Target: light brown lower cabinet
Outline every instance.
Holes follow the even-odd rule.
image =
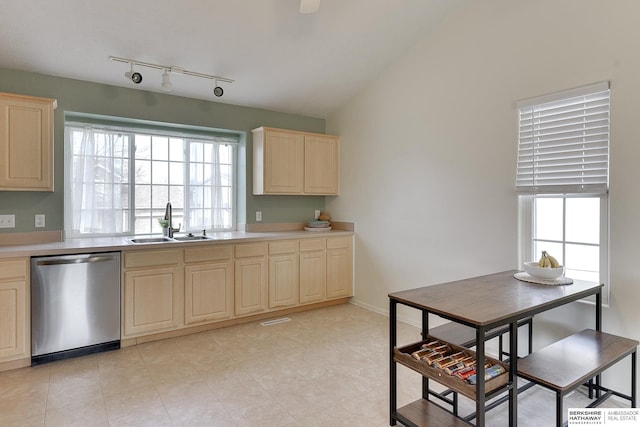
[[[298,304],[298,285],[299,277],[298,240],[284,240],[284,241],[269,242],[269,284],[268,288],[270,309],[290,307]]]
[[[299,287],[299,295],[300,303],[311,303],[323,301],[326,297],[326,251],[325,238],[320,238],[316,239],[306,239],[300,241],[300,264]]]
[[[327,253],[326,251],[327,265],[326,298],[332,298],[352,296],[352,241],[350,237],[335,237],[333,238],[327,238]]]
[[[29,258],[17,258],[0,261],[0,363],[4,362],[30,358],[30,342],[29,275],[28,268]]]
[[[336,236],[246,243],[198,245],[173,249],[123,251],[122,338],[134,338],[219,322],[348,297],[352,295],[352,236]]]
[[[189,325],[231,319],[234,314],[233,296],[234,282],[232,255],[233,249],[232,245],[225,245],[221,246],[209,246],[185,249],[185,324]]]
[[[261,313],[267,309],[268,291],[267,258],[266,260],[267,248],[267,243],[249,243],[235,245],[235,315],[240,316]]]
[[[135,271],[125,273],[125,299],[127,303],[124,308],[124,332],[125,336],[165,331],[179,327],[182,323],[183,303],[183,270],[174,266],[174,268],[157,268],[152,271]]]
[[[123,337],[132,337],[176,329],[183,325],[184,301],[184,269],[182,263],[182,250],[177,248],[172,250],[144,251],[125,253],[123,259],[124,268],[123,299],[122,309],[123,313]]]

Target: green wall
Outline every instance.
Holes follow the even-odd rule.
[[[239,166],[238,223],[255,223],[255,211],[262,211],[262,222],[300,222],[312,218],[315,209],[324,209],[326,199],[321,196],[252,196],[252,140],[251,129],[262,126],[267,126],[321,133],[325,132],[325,120],[296,115],[175,96],[14,70],[0,69],[0,92],[13,93],[58,99],[58,107],[55,112],[54,136],[55,152],[54,180],[56,189],[53,193],[0,191],[0,214],[16,214],[16,229],[0,229],[0,232],[21,232],[64,229],[64,112],[69,111],[208,127],[233,131],[245,136],[239,151]],[[46,227],[35,229],[34,224],[34,214],[46,214]]]

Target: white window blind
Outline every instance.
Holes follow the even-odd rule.
[[[522,101],[517,104],[519,112],[519,131],[516,188],[519,193],[540,194],[583,193],[603,194],[608,191],[610,98],[609,81]]]

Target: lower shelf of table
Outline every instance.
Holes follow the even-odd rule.
[[[394,349],[394,361],[408,367],[417,372],[446,386],[472,400],[476,400],[476,386],[468,383],[468,382],[457,377],[446,374],[443,370],[432,367],[423,362],[412,357],[411,353],[419,349],[422,344],[435,338],[429,336],[427,340]],[[509,376],[509,365],[494,358],[486,357],[486,360],[493,364],[497,364],[501,365],[505,368],[505,372],[497,377],[485,381],[485,395],[489,395],[503,388],[507,387]],[[455,351],[463,351],[467,353],[475,353],[471,350],[465,348],[449,344]]]
[[[454,415],[436,404],[424,399],[422,399],[411,403],[397,410],[396,415],[396,419],[403,423],[409,422],[414,425],[427,427],[442,426],[457,427],[462,426],[466,427],[472,425],[464,420]]]

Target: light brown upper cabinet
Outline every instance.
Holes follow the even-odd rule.
[[[258,195],[276,194],[281,195],[339,195],[339,136],[302,132],[262,127],[253,130],[253,194]]]
[[[40,98],[28,96],[0,93],[0,191],[47,191],[52,192],[54,188],[53,177],[53,112],[56,107],[56,100],[47,98]]]

